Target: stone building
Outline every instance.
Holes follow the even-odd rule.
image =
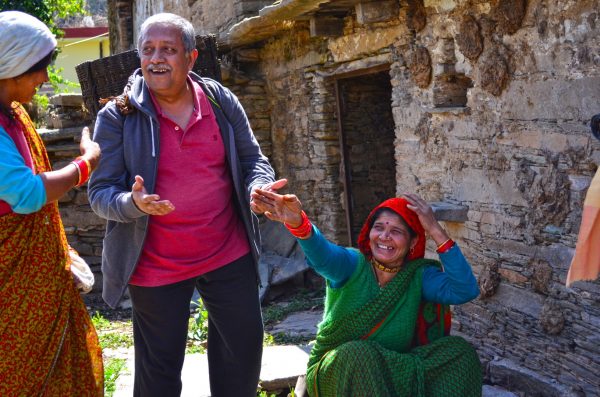
[[[581,282],[568,289],[563,286],[577,238],[584,195],[600,160],[600,144],[591,137],[588,122],[600,109],[600,0],[282,0],[277,2],[240,0],[112,0],[111,33],[129,31],[126,41],[113,41],[116,48],[131,49],[137,28],[144,18],[156,12],[171,11],[191,19],[199,34],[216,33],[220,47],[224,82],[240,97],[262,146],[280,176],[290,178],[290,190],[300,196],[309,215],[331,239],[344,244],[352,242],[369,209],[384,198],[412,190],[447,210],[439,215],[472,264],[481,286],[481,298],[455,309],[454,331],[476,344],[490,381],[532,396],[600,396],[600,282]]]

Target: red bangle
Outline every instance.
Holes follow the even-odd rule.
[[[452,239],[448,239],[437,247],[436,252],[439,254],[445,253],[451,249],[454,245],[455,243]]]
[[[79,174],[78,181],[76,186],[80,186],[84,184],[89,178],[91,171],[91,167],[89,161],[81,157],[78,157],[72,161],[78,170],[78,176]]]
[[[289,230],[291,234],[298,238],[302,239],[307,237],[311,233],[312,229],[312,225],[304,211],[301,212],[302,222],[298,227],[294,228],[290,226],[286,223],[284,223],[285,227]]]

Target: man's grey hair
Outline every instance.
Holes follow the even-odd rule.
[[[154,25],[159,25],[176,28],[180,31],[182,40],[186,53],[190,52],[196,48],[195,37],[195,32],[192,24],[186,19],[171,13],[160,13],[149,17],[143,22],[140,28],[140,33],[138,39],[137,46],[138,52],[145,38],[146,34],[149,28]]]

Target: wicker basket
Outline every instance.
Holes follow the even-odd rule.
[[[82,95],[85,106],[94,119],[102,106],[99,102],[100,99],[118,95],[122,93],[130,75],[141,65],[136,49],[111,56],[92,61],[87,61],[76,66],[76,73],[81,86]],[[199,56],[192,70],[202,76],[221,81],[220,63],[217,58],[217,47],[215,35],[200,35],[195,37]]]

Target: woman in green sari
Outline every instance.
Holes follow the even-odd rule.
[[[429,205],[414,193],[384,201],[370,213],[358,238],[359,249],[340,247],[326,240],[302,210],[302,206],[296,195],[280,195],[258,189],[253,195],[253,203],[270,219],[284,223],[290,232],[297,237],[310,265],[327,280],[325,310],[309,360],[306,381],[309,396],[401,396],[462,397],[481,396],[482,374],[478,356],[474,348],[462,338],[448,335],[450,324],[448,305],[465,303],[477,297],[479,290],[470,266],[457,245],[435,219]],[[424,259],[426,232],[435,241],[441,262]]]

